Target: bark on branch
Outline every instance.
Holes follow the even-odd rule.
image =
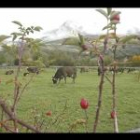
[[[1,99],[0,100],[0,105],[5,113],[8,115],[11,120],[15,121],[19,124],[37,133],[40,133],[40,131],[35,129],[33,126],[29,125],[23,121],[15,117],[8,107],[7,106],[5,102]]]

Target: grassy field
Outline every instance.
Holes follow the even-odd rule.
[[[64,84],[63,79],[59,85],[53,85],[51,79],[55,72],[55,69],[45,69],[43,72],[35,76],[33,80],[26,89],[22,96],[17,109],[18,117],[26,122],[28,122],[33,125],[34,121],[39,122],[43,117],[45,120],[44,125],[46,126],[42,129],[46,132],[69,132],[70,126],[74,126],[75,122],[80,119],[85,119],[85,115],[83,111],[80,106],[80,102],[81,98],[86,98],[89,102],[89,107],[87,111],[88,117],[88,121],[87,128],[89,132],[93,132],[93,125],[95,118],[96,108],[98,96],[98,92],[99,78],[96,71],[91,70],[91,71],[81,74],[78,70],[78,75],[75,84],[71,83],[73,79],[67,78],[67,84]],[[117,104],[119,131],[122,132],[135,128],[140,127],[140,92],[140,82],[138,82],[137,77],[138,74],[130,73],[131,74],[125,73],[121,74],[117,74],[116,81]],[[97,132],[113,133],[113,121],[110,117],[110,113],[112,109],[112,99],[111,86],[109,82],[105,79],[104,86],[102,101],[101,113],[97,130]],[[13,95],[14,83],[5,83],[14,78],[14,75],[5,75],[5,70],[1,68],[0,73],[0,77],[1,81],[0,88],[0,96],[7,99],[7,103],[11,105],[13,100]],[[85,132],[85,126],[81,124],[77,124],[76,127],[73,127],[72,132],[80,133],[81,132]],[[23,72],[26,70],[22,70],[20,74],[20,81],[23,87],[30,78],[31,74],[23,78]],[[50,116],[46,116],[45,113],[51,109],[52,115]],[[111,77],[111,74],[108,76]]]

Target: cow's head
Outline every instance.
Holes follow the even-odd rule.
[[[52,77],[53,84],[56,84],[57,83],[57,79],[54,77]]]

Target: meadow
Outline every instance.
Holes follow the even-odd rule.
[[[80,104],[81,98],[86,98],[89,103],[89,107],[87,111],[88,118],[87,127],[88,132],[93,132],[93,126],[95,118],[97,102],[98,98],[98,87],[100,78],[97,74],[97,71],[92,69],[88,72],[80,73],[80,69],[78,72],[75,85],[71,78],[67,78],[67,83],[65,84],[63,79],[58,86],[52,83],[52,77],[55,73],[55,69],[51,68],[47,68],[39,74],[34,77],[32,81],[27,87],[25,91],[22,95],[19,103],[17,109],[17,117],[32,125],[37,124],[41,124],[41,120],[43,123],[42,128],[44,132],[55,132],[66,133],[68,132],[81,133],[85,132],[85,125],[82,123],[75,123],[81,120],[85,119],[85,112],[81,109]],[[118,118],[119,132],[125,132],[134,128],[140,127],[140,90],[140,83],[137,78],[138,73],[128,73],[118,73],[116,76],[116,82],[117,104]],[[102,133],[113,133],[113,119],[111,119],[110,114],[112,110],[112,97],[111,84],[105,78],[104,83],[104,87],[102,99],[102,103],[99,121],[97,132]],[[14,78],[14,75],[5,75],[5,69],[0,69],[0,77],[1,81],[0,88],[0,96],[6,99],[6,101],[10,106],[13,102],[14,83],[9,81]],[[31,75],[23,76],[25,69],[22,69],[19,78],[22,85],[20,86],[22,87],[27,83]],[[51,111],[51,115],[47,117],[46,112]],[[28,132],[21,127],[20,130],[22,132]],[[111,73],[107,76],[111,79]],[[1,116],[1,110],[0,113]]]

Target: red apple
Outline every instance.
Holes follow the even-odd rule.
[[[87,109],[89,105],[88,101],[86,99],[82,98],[80,104],[81,108],[83,109]]]
[[[116,20],[120,21],[120,16],[118,15],[114,15],[116,16],[113,16],[112,20]]]
[[[88,48],[88,46],[84,44],[84,45],[81,46],[83,50],[87,50]]]
[[[116,118],[115,117],[115,111],[112,111],[111,114],[110,114],[112,119]]]
[[[112,23],[116,24],[120,22],[120,15],[118,14],[119,15],[115,15],[110,19]]]
[[[47,117],[48,116],[51,116],[53,114],[51,113],[53,112],[50,111],[46,112]]]

